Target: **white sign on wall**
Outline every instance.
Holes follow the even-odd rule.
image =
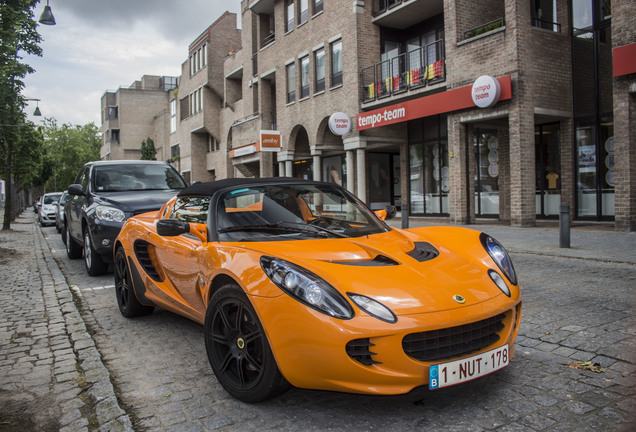
[[[336,112],[330,116],[329,121],[329,128],[333,134],[341,136],[349,132],[351,128],[351,122],[349,118],[345,113],[341,112]]]
[[[476,79],[472,87],[471,96],[472,94],[472,99],[476,106],[483,108],[493,107],[498,101],[501,93],[501,88],[497,79],[488,75],[483,75]]]

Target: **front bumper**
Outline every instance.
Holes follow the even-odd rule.
[[[123,222],[109,222],[103,221],[95,217],[90,224],[90,231],[92,244],[94,251],[100,255],[105,262],[113,262],[113,248],[114,242],[120,231],[123,225]]]
[[[514,351],[513,343],[518,331],[521,312],[521,299],[512,300],[503,294],[488,301],[455,309],[430,313],[400,316],[395,324],[384,323],[360,311],[350,320],[334,319],[301,305],[295,300],[287,296],[274,298],[250,297],[260,317],[270,317],[269,321],[263,322],[271,346],[281,373],[292,385],[301,388],[371,394],[404,394],[419,386],[428,385],[428,370],[430,366],[475,355],[508,344],[512,355]],[[496,333],[496,340],[474,351],[447,358],[438,358],[431,361],[420,361],[408,355],[403,346],[403,339],[410,334],[445,329],[474,323],[501,315],[503,327]],[[357,356],[347,352],[347,343],[368,339],[370,356]]]
[[[56,220],[55,215],[55,211],[47,212],[41,211],[39,216],[40,218],[40,222],[43,224],[55,224]]]

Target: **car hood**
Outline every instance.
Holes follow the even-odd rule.
[[[56,208],[56,205],[54,204],[43,204],[41,208],[43,212],[47,213],[50,212],[54,212]]]
[[[138,214],[158,210],[161,206],[178,192],[177,190],[149,190],[145,191],[137,191],[113,192],[96,194],[96,202],[99,204],[111,205],[120,209],[128,214]]]
[[[323,240],[273,242],[243,245],[265,255],[281,258],[302,266],[326,280],[343,294],[354,293],[365,295],[380,301],[399,315],[436,312],[482,303],[494,298],[504,295],[489,277],[488,270],[497,268],[480,244],[478,231],[452,227],[427,229],[399,230],[357,238]],[[431,258],[419,252],[427,248],[426,243],[437,249],[438,255]],[[466,301],[461,304],[454,300],[455,295],[461,295]]]

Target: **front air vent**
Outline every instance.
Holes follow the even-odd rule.
[[[415,248],[411,252],[407,253],[410,256],[420,262],[428,261],[435,258],[439,255],[439,251],[431,244],[427,242],[415,242]]]
[[[501,314],[481,321],[455,327],[410,334],[404,337],[402,344],[405,354],[419,361],[437,361],[465,355],[487,347],[500,339],[498,333],[505,327],[503,321],[506,315]]]
[[[134,244],[134,251],[137,258],[147,274],[151,277],[154,281],[161,282],[162,280],[158,272],[153,263],[148,249],[151,245],[147,242],[142,240],[137,240]]]
[[[371,343],[369,338],[364,338],[362,339],[356,339],[351,341],[347,343],[346,347],[346,351],[349,356],[353,359],[367,366],[371,366],[375,364],[380,364],[382,363],[373,359],[373,356],[377,354],[369,350],[376,344]]]

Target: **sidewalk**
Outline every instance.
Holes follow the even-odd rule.
[[[479,224],[463,225],[459,226],[485,232],[492,236],[504,245],[509,252],[516,253],[525,253],[613,262],[620,263],[636,264],[636,232],[616,232],[613,228],[613,224],[573,223],[570,234],[570,248],[559,248],[559,231],[558,222],[539,222],[537,226],[524,228],[513,227],[496,222],[489,222],[479,221]],[[409,228],[435,225],[456,226],[444,222],[434,221],[424,218],[409,218]],[[386,222],[393,227],[401,228],[401,221],[399,213],[395,218]]]
[[[32,212],[28,208],[12,223],[10,231],[0,231],[0,430],[41,431],[133,431],[132,425],[127,415],[119,406],[109,374],[76,306],[71,291],[53,257]],[[0,209],[0,219],[4,215]]]

